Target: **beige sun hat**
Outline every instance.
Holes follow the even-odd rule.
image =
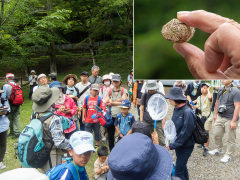
[[[52,104],[55,103],[58,98],[59,98],[60,92],[59,88],[56,87],[50,88],[46,86],[42,86],[39,88],[35,90],[32,96],[33,103],[32,108],[34,111],[35,112],[44,112],[51,107]]]
[[[79,81],[76,75],[74,74],[68,74],[68,75],[64,77],[63,82],[66,86],[67,85],[67,81],[69,78],[73,78],[74,80],[74,85],[79,82]]]

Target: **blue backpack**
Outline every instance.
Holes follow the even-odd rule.
[[[117,119],[119,125],[121,121],[121,118],[122,114],[120,112],[118,115],[117,113]],[[132,119],[133,117],[131,113],[129,116],[128,114],[129,124],[131,127],[132,123],[131,125]]]
[[[46,113],[48,114],[44,114],[41,118],[37,119],[32,119],[29,125],[25,126],[25,127],[21,133],[18,140],[18,156],[22,166],[27,167],[39,168],[43,167],[45,163],[49,160],[50,156],[50,153],[51,149],[46,148],[43,141],[42,132],[43,132],[42,123],[53,115],[55,115],[51,113]]]
[[[46,172],[46,174],[50,180],[55,180],[61,171],[66,168],[70,171],[71,171],[72,174],[74,178],[74,180],[80,180],[80,178],[76,165],[74,163],[67,161],[67,163],[59,164],[56,166],[50,169]],[[84,169],[84,175],[87,176],[87,174],[85,168]]]

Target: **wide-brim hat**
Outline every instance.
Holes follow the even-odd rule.
[[[108,164],[110,168],[107,179],[109,180],[120,179],[129,180],[136,179],[147,180],[166,179],[170,179],[171,177],[173,162],[171,155],[167,150],[159,145],[153,144],[152,140],[147,136],[140,133],[135,133],[123,137],[116,145],[112,150],[108,158]]]
[[[74,85],[79,82],[79,81],[76,75],[74,74],[68,74],[68,75],[64,77],[63,82],[66,86],[67,85],[67,81],[69,78],[73,78],[74,80]]]
[[[111,79],[110,75],[106,74],[108,75],[104,75],[102,79],[103,79],[102,82],[105,80],[110,80],[111,82],[112,77]]]
[[[155,90],[159,88],[159,84],[154,80],[147,80],[146,84],[144,88],[147,90]]]
[[[52,104],[56,102],[56,101],[59,97],[60,93],[59,89],[56,87],[50,88],[46,86],[42,86],[39,88],[35,90],[32,96],[33,103],[32,108],[34,111],[35,112],[44,112],[51,107]]]
[[[165,98],[175,100],[187,100],[187,99],[183,94],[183,92],[181,88],[179,87],[171,87],[168,94],[165,96]]]
[[[208,83],[202,83],[201,87],[203,87],[205,85],[208,87],[210,87],[210,84]]]
[[[36,74],[35,70],[31,70],[30,74],[34,73],[35,74]]]

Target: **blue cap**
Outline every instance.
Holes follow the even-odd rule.
[[[116,179],[123,180],[121,179],[128,180],[139,179],[143,180],[170,179],[171,177],[173,162],[171,155],[167,150],[159,145],[153,144],[152,140],[147,136],[140,133],[135,133],[123,137],[116,145],[112,150],[108,158],[108,164],[110,169],[108,175],[107,179],[112,180]]]
[[[130,108],[131,106],[131,102],[128,100],[123,100],[120,105],[121,108]]]

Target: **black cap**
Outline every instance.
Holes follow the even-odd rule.
[[[149,127],[145,122],[141,121],[135,121],[132,126],[132,133],[137,133],[135,132],[140,133],[141,133],[149,137],[150,139],[151,137],[151,132]]]
[[[84,71],[80,74],[83,75],[87,75],[89,78],[89,73],[86,71]]]

